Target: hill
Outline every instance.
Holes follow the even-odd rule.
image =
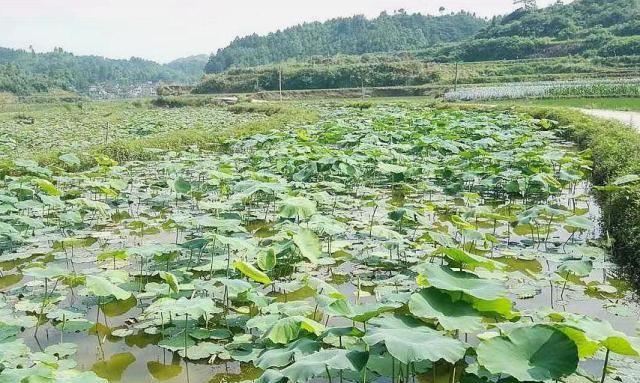
[[[249,92],[278,89],[279,72],[283,72],[284,88],[297,90],[338,88],[411,86],[429,84],[450,84],[456,80],[455,69],[451,63],[462,62],[479,64],[465,66],[458,79],[467,82],[534,81],[538,78],[549,80],[593,75],[614,77],[637,76],[640,57],[640,0],[577,0],[569,4],[557,4],[541,9],[520,9],[508,15],[493,18],[470,38],[432,44],[423,48],[403,51],[398,46],[384,53],[295,58],[247,68],[237,62],[222,73],[211,73],[196,87],[195,92]],[[225,55],[237,51],[241,59],[263,49],[269,50],[267,42],[276,39],[272,37],[254,37],[254,48],[243,52],[236,49],[239,43],[233,44],[210,58],[208,69]],[[355,28],[349,38],[355,42],[369,33]],[[417,16],[400,14],[380,17],[404,19]],[[288,35],[286,30],[278,33],[281,39]],[[503,60],[516,60],[510,64],[500,65]],[[425,18],[432,21],[440,18]],[[473,17],[469,15],[456,17]]]
[[[315,56],[332,56],[338,54],[360,54],[382,52],[417,50],[429,47],[435,44],[458,41],[472,36],[488,24],[485,20],[465,12],[440,16],[427,16],[419,14],[409,14],[402,11],[392,14],[382,13],[377,18],[368,19],[363,16],[356,16],[348,18],[338,18],[323,22],[306,23],[262,36],[255,34],[234,40],[230,45],[211,56],[205,68],[206,73],[218,73],[230,68],[249,67],[273,63],[290,59],[297,59]]]
[[[165,64],[165,66],[174,70],[178,72],[186,74],[190,76],[201,77],[204,73],[204,68],[207,63],[209,59],[209,55],[202,54],[200,55],[195,55],[177,59]]]
[[[0,48],[0,91],[6,91],[20,95],[24,95],[58,89],[76,91],[83,93],[96,86],[116,86],[120,87],[135,86],[142,84],[162,82],[175,83],[194,83],[202,76],[204,63],[203,57],[193,57],[180,60],[164,65],[152,61],[134,57],[127,60],[110,59],[98,56],[87,56],[75,55],[57,47],[53,52],[40,53],[4,48]]]
[[[577,0],[568,4],[557,3],[546,8],[530,10],[520,9],[508,15],[494,18],[486,28],[480,31],[476,37],[481,38],[493,38],[518,36],[531,38],[548,37],[564,40],[589,37],[594,35],[605,34],[612,36],[631,36],[640,34],[640,0]]]

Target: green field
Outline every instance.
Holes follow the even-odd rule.
[[[630,111],[640,111],[640,98],[553,98],[549,99],[537,99],[515,100],[507,100],[489,101],[486,103],[501,105],[514,105],[533,106],[556,107],[569,107],[576,108],[599,109]]]

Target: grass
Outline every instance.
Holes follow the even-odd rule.
[[[575,108],[598,109],[616,110],[625,111],[640,111],[640,98],[552,98],[550,99],[535,99],[513,100],[489,101],[487,103],[498,105],[511,105],[531,107],[568,107]]]

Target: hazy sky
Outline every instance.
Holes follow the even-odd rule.
[[[296,0],[54,0],[0,0],[0,46],[26,49],[32,44],[37,51],[48,51],[57,45],[77,54],[95,54],[115,58],[143,57],[163,62],[193,54],[210,53],[228,44],[233,38],[255,32],[262,34],[306,21],[322,21],[333,17],[360,14],[375,16],[384,10],[391,11],[402,8],[410,12],[437,14],[439,6],[444,6],[448,12],[464,9],[485,16],[507,13],[515,9],[512,0],[320,0],[316,1]],[[556,0],[538,0],[539,6],[550,4]]]

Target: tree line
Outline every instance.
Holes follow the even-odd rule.
[[[456,41],[473,36],[487,24],[486,20],[466,12],[437,16],[431,16],[419,14],[408,14],[402,10],[392,14],[384,12],[374,19],[368,19],[361,15],[347,18],[338,18],[323,22],[305,23],[263,36],[253,35],[235,39],[231,44],[211,56],[205,68],[206,73],[218,73],[233,67],[249,67],[267,64],[294,58],[303,58],[311,56],[332,56],[338,54],[360,54],[378,52],[407,51],[425,48],[436,44]]]
[[[55,48],[53,52],[41,53],[30,51],[0,48],[0,90],[22,95],[58,89],[82,92],[92,86],[100,84],[134,85],[149,82],[188,83],[194,83],[202,76],[205,59],[197,56],[163,65],[152,61],[133,57],[127,60],[108,59],[100,56],[79,56],[65,51],[61,48]]]
[[[206,73],[219,73],[231,68],[251,67],[291,60],[302,60],[314,56],[332,56],[338,54],[356,55],[368,53],[404,51],[414,53],[423,58],[438,61],[473,61],[556,56],[587,53],[614,56],[638,54],[638,37],[640,33],[640,0],[577,0],[568,4],[558,3],[542,9],[520,9],[508,15],[495,17],[488,21],[465,12],[440,16],[426,16],[418,14],[408,14],[403,11],[392,14],[383,13],[379,17],[369,20],[361,16],[334,19],[323,23],[307,23],[263,36],[253,35],[237,39],[211,56],[205,68]]]

